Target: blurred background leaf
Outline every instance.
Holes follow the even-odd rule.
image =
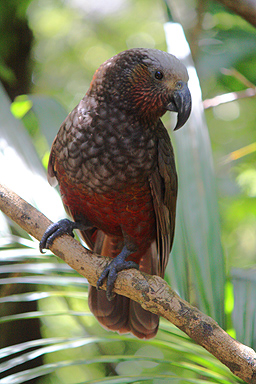
[[[190,77],[196,76],[193,66],[193,61],[201,84],[193,82],[193,97],[194,111],[189,124],[177,133],[171,134],[174,142],[180,181],[176,238],[166,277],[182,296],[211,316],[242,342],[255,347],[255,256],[256,223],[255,194],[255,150],[247,151],[256,140],[255,126],[256,120],[255,98],[246,98],[208,108],[204,113],[201,99],[211,99],[218,95],[240,91],[256,83],[255,29],[241,18],[225,9],[217,1],[187,0],[117,0],[113,1],[45,0],[2,0],[0,18],[0,78],[3,86],[0,90],[0,176],[2,181],[54,221],[65,215],[58,193],[47,184],[45,171],[51,144],[60,125],[70,110],[80,101],[88,87],[95,69],[105,60],[122,50],[133,47],[146,47],[167,50],[164,24],[168,20],[167,3],[175,20],[182,23],[193,56],[186,63],[190,68]],[[0,214],[0,295],[0,358],[0,383],[139,383],[232,383],[241,382],[222,365],[173,326],[162,320],[157,338],[147,342],[107,332],[100,327],[87,308],[87,282],[59,260],[49,254],[40,255],[36,241]],[[170,129],[173,125],[165,115],[165,124]]]
[[[244,343],[251,346],[256,349],[256,281],[256,273],[255,269],[232,269],[232,280],[234,292],[234,309],[232,313],[233,322],[237,337],[239,340],[243,340]]]
[[[173,250],[171,254],[171,260],[167,269],[167,278],[170,274],[171,285],[176,286],[178,291],[186,300],[190,300],[190,285],[195,286],[195,296],[194,300],[202,311],[212,317],[223,327],[225,326],[224,303],[225,277],[224,257],[221,244],[219,218],[214,172],[213,167],[211,146],[203,108],[200,85],[191,55],[191,53],[182,28],[180,24],[170,22],[165,24],[166,35],[169,52],[181,59],[188,69],[189,75],[189,82],[193,103],[191,115],[183,130],[173,136],[176,149],[176,156],[178,168],[179,191],[177,215],[177,231],[175,237]],[[180,284],[187,285],[185,289],[186,295],[184,295],[184,289],[179,290]],[[180,257],[186,259],[181,262]]]

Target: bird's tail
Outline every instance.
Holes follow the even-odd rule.
[[[139,338],[143,338],[148,339],[154,337],[157,333],[159,321],[159,317],[156,315],[143,309],[138,303],[125,297],[117,294],[111,302],[107,300],[105,291],[101,290],[97,291],[95,287],[90,286],[89,291],[89,306],[91,311],[103,327],[109,330],[116,331],[121,334],[130,332]],[[110,256],[115,257],[120,250],[120,245],[113,239],[99,231],[94,247],[94,251],[105,256]],[[157,274],[157,264],[156,246],[152,245],[143,256],[140,263],[140,270],[152,274]]]

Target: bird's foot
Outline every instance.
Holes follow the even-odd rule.
[[[128,261],[124,260],[131,254],[130,250],[129,252],[126,247],[124,247],[120,254],[111,261],[109,265],[105,268],[97,282],[96,288],[99,289],[102,285],[105,278],[107,278],[107,281],[106,286],[107,284],[106,294],[107,298],[110,302],[115,296],[115,295],[112,291],[114,287],[115,280],[116,280],[118,272],[123,270],[132,268],[139,269],[139,265],[132,261]]]
[[[39,244],[39,248],[41,253],[45,253],[43,251],[44,249],[48,249],[52,245],[54,240],[64,234],[68,234],[74,237],[73,230],[76,229],[85,229],[85,226],[82,224],[77,222],[73,222],[68,219],[62,219],[57,222],[50,225],[45,232]]]

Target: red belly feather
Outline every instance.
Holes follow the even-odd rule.
[[[100,229],[106,234],[110,236],[123,238],[123,232],[130,238],[137,247],[138,251],[134,253],[132,259],[138,259],[149,247],[152,242],[156,237],[156,232],[155,217],[150,187],[148,182],[129,185],[124,189],[120,191],[113,191],[110,193],[99,194],[93,193],[89,193],[85,186],[81,184],[73,184],[64,177],[59,177],[60,189],[64,204],[69,208],[73,217],[83,218],[94,226]]]

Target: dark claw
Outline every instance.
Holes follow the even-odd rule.
[[[44,249],[48,249],[52,245],[54,240],[64,234],[68,234],[74,237],[73,230],[77,228],[78,228],[78,224],[67,219],[63,219],[59,221],[50,225],[45,232],[39,244],[39,248],[41,253],[45,253],[43,251]]]
[[[139,269],[139,265],[132,261],[125,261],[121,251],[121,253],[112,261],[111,261],[109,265],[105,268],[97,282],[96,286],[99,290],[102,285],[105,278],[107,277],[107,283],[106,296],[109,301],[111,301],[115,296],[115,294],[111,291],[113,290],[115,281],[117,277],[118,272],[123,270],[132,268]]]

